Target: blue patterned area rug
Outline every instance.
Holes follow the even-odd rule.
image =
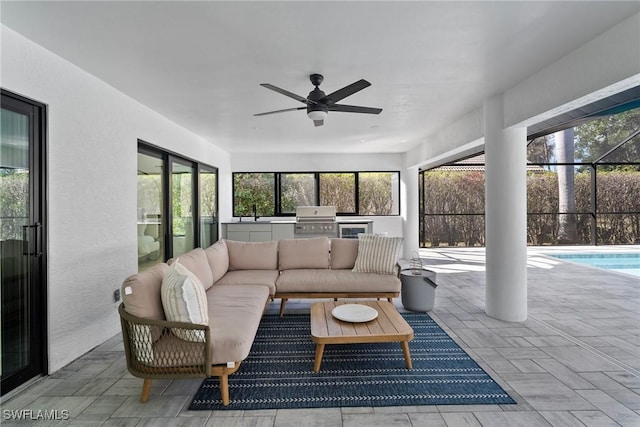
[[[400,343],[326,345],[319,374],[313,372],[315,345],[311,342],[309,314],[286,314],[283,319],[275,315],[264,315],[249,356],[237,372],[229,376],[230,404],[222,407],[218,377],[205,379],[190,406],[191,410],[231,410],[334,407],[362,407],[470,404],[514,404],[514,400],[450,338],[427,314],[402,313],[414,330],[414,338],[409,344],[414,369],[406,369]]]

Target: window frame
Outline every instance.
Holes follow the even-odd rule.
[[[192,208],[194,220],[193,221],[193,234],[194,247],[199,247],[201,240],[201,217],[199,201],[200,201],[200,170],[205,169],[208,171],[215,172],[216,178],[215,212],[219,212],[219,168],[190,158],[180,154],[161,148],[138,138],[137,153],[154,157],[161,160],[163,165],[161,176],[163,200],[162,201],[161,213],[163,217],[163,228],[161,231],[164,236],[163,240],[164,248],[164,261],[173,257],[173,247],[172,243],[173,229],[173,219],[171,181],[172,168],[172,164],[176,163],[187,166],[192,168]],[[220,236],[219,222],[217,228],[216,235]]]
[[[265,217],[293,217],[296,213],[283,212],[281,199],[282,193],[281,183],[283,175],[303,174],[314,176],[314,192],[315,190],[314,201],[315,205],[320,205],[320,176],[324,174],[353,174],[355,179],[354,188],[354,199],[355,207],[354,212],[336,212],[340,216],[380,216],[391,217],[400,216],[401,208],[401,172],[398,170],[373,170],[351,171],[342,171],[329,170],[325,171],[240,171],[232,172],[232,217],[247,217],[238,214],[235,203],[236,195],[235,179],[236,175],[245,174],[272,174],[274,185],[272,193],[274,197],[274,211],[269,214],[262,213],[258,216]],[[365,215],[360,214],[359,209],[359,175],[361,174],[376,173],[382,173],[397,174],[397,186],[396,191],[398,196],[396,202],[397,206],[394,210],[398,212],[397,214],[387,214]]]

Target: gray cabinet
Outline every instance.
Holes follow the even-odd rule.
[[[263,223],[255,223],[248,222],[244,223],[230,223],[222,224],[222,237],[231,240],[250,242],[260,242],[293,238],[294,224],[292,223],[281,224]]]
[[[271,224],[272,228],[272,240],[293,239],[294,237],[294,231],[295,223],[275,223]]]

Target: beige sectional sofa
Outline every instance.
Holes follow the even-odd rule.
[[[389,274],[353,270],[359,253],[359,241],[352,239],[329,239],[323,238],[295,239],[254,243],[221,240],[206,249],[197,248],[177,257],[177,263],[159,263],[149,269],[127,278],[122,285],[123,304],[119,307],[128,369],[133,375],[144,379],[141,402],[148,399],[152,378],[185,378],[219,376],[223,405],[229,402],[228,375],[236,371],[248,355],[267,303],[276,298],[282,299],[280,315],[284,315],[286,300],[293,298],[347,298],[374,297],[391,299],[399,295],[401,285],[396,271]],[[178,263],[194,282],[199,282],[204,290],[206,321],[201,324],[166,319],[161,293],[163,282],[169,269],[177,268]]]

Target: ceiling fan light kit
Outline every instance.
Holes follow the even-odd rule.
[[[329,111],[372,114],[378,114],[383,110],[379,108],[366,107],[338,104],[337,102],[371,85],[370,83],[363,79],[353,83],[327,95],[318,88],[324,78],[319,74],[312,74],[309,76],[311,82],[315,87],[306,98],[283,89],[268,83],[262,83],[261,86],[282,94],[305,104],[307,107],[297,107],[255,114],[253,116],[259,116],[290,111],[302,110],[306,109],[308,117],[313,120],[315,126],[320,126],[324,124],[324,120],[327,116]]]
[[[319,110],[309,110],[307,114],[310,119],[315,121],[316,120],[323,120],[327,117],[328,113],[327,111]]]

